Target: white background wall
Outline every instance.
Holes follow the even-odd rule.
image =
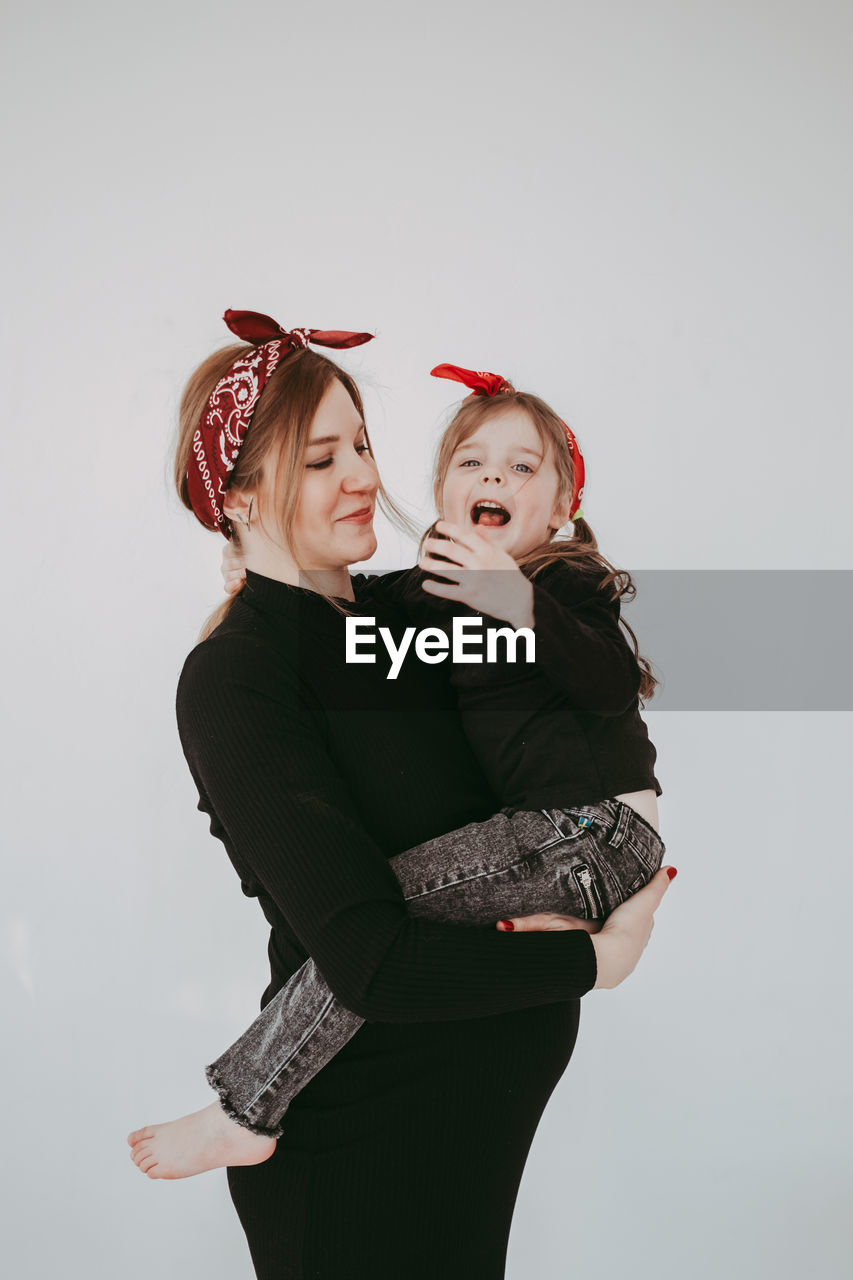
[[[253,1016],[265,978],[265,928],[203,820],[176,736],[172,697],[181,662],[219,593],[220,538],[200,530],[170,492],[166,462],[181,386],[193,366],[228,336],[219,316],[227,306],[269,311],[286,324],[375,330],[381,338],[344,359],[367,382],[373,439],[389,486],[427,513],[427,474],[438,418],[454,391],[426,375],[441,359],[499,371],[550,399],[578,430],[590,471],[585,509],[608,555],[631,568],[850,568],[851,8],[841,0],[466,3],[256,4],[7,0],[1,89],[6,104],[3,485],[5,523],[2,944],[3,1072],[2,1240],[9,1275],[28,1277],[250,1277],[250,1262],[221,1172],[178,1184],[148,1183],[127,1159],[126,1130],[206,1103],[201,1069]],[[577,1053],[550,1106],[531,1155],[513,1226],[509,1277],[840,1278],[850,1261],[849,821],[850,715],[652,712],[668,847],[679,872],[643,965],[623,989],[587,998]],[[386,533],[376,563],[405,564],[412,551]]]

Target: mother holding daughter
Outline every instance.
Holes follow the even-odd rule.
[[[131,1157],[149,1177],[182,1177],[224,1164],[258,1277],[500,1280],[519,1181],[538,1120],[575,1047],[581,995],[620,983],[637,965],[674,868],[661,868],[653,750],[639,714],[639,698],[652,694],[654,678],[619,624],[619,598],[633,588],[601,555],[579,509],[584,465],[572,433],[545,403],[498,378],[445,366],[436,371],[473,389],[449,426],[439,451],[435,498],[442,519],[424,543],[418,568],[377,579],[351,576],[347,567],[374,554],[374,507],[386,499],[371,451],[358,387],[347,373],[307,344],[352,347],[370,335],[282,329],[266,316],[228,311],[228,326],[249,344],[217,351],[192,376],[183,398],[175,474],[181,498],[205,526],[227,536],[245,568],[245,587],[214,616],[184,665],[176,700],[181,741],[213,834],[222,840],[247,895],[257,897],[270,925],[271,978],[257,1022],[208,1071],[221,1099],[193,1116],[131,1133]],[[536,663],[457,666],[411,658],[390,681],[387,663],[347,664],[346,622],[361,614],[397,642],[413,620],[441,635],[457,614],[493,619],[536,636]],[[571,519],[573,537],[554,541]]]

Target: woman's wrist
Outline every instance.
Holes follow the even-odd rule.
[[[605,979],[607,971],[608,947],[607,934],[602,937],[601,933],[589,936],[595,957],[596,973],[592,990],[606,989],[609,985]]]

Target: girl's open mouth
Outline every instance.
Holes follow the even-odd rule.
[[[471,509],[470,515],[474,524],[486,527],[499,527],[507,524],[512,519],[509,511],[499,502],[492,500],[480,500],[475,503]]]

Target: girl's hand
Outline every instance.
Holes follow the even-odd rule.
[[[510,923],[515,931],[533,931],[584,928],[593,935],[592,941],[597,961],[597,979],[593,989],[613,988],[619,985],[635,968],[647,944],[654,925],[654,914],[676,873],[675,867],[662,867],[649,883],[616,909],[601,926],[589,927],[594,922],[579,920],[575,917],[544,913],[498,922],[498,929]]]
[[[424,592],[464,604],[481,613],[508,622],[516,629],[534,626],[533,588],[512,557],[495,545],[488,537],[474,529],[468,530],[440,520],[435,527],[449,539],[429,538],[424,541],[422,554],[418,562],[419,568],[452,580],[449,584],[427,580],[421,585]],[[436,557],[446,557],[451,563]]]
[[[234,595],[241,591],[245,583],[245,565],[241,556],[232,543],[228,540],[223,551],[221,563],[221,571],[224,582],[224,588],[227,594]]]

